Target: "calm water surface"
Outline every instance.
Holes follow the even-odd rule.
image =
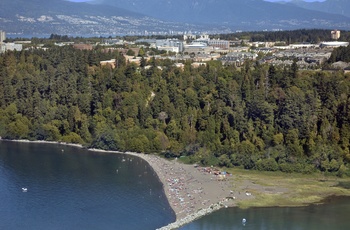
[[[341,197],[333,197],[328,200],[326,204],[318,205],[311,205],[306,207],[288,208],[252,208],[244,210],[237,208],[222,209],[198,220],[180,229],[183,230],[258,230],[350,230],[350,198]],[[244,217],[246,221],[245,225],[241,224]]]
[[[152,230],[165,225],[175,220],[175,216],[166,199],[161,184],[148,164],[141,159],[125,155],[96,153],[73,147],[50,144],[23,143],[0,141],[0,229],[33,229],[37,230],[44,229],[93,229]],[[23,192],[22,187],[26,187],[29,191]]]

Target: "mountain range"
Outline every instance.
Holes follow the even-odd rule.
[[[348,11],[349,9],[350,11],[350,1],[348,0],[328,0],[321,2],[317,1],[313,2],[308,2],[301,0],[293,0],[287,4],[292,4],[303,8],[327,13],[343,15],[344,16],[349,16]]]
[[[328,0],[324,2],[306,2],[299,0],[293,0],[289,2],[270,2],[261,0],[137,0],[46,0],[0,0],[0,30],[4,30],[9,33],[39,35],[54,33],[72,35],[120,35],[125,34],[180,33],[187,31],[218,33],[224,33],[239,30],[284,30],[306,28],[350,29],[350,17],[340,10],[349,9],[350,1],[346,0]]]
[[[287,4],[283,4],[261,0],[171,0],[100,0],[104,4],[120,7],[131,11],[145,14],[154,17],[169,21],[174,21],[204,23],[214,24],[221,23],[227,23],[237,25],[245,22],[258,25],[261,21],[273,24],[272,22],[289,20],[300,21],[309,21],[315,19],[330,21],[344,20],[349,22],[350,18],[343,17],[331,14],[340,14],[330,10],[335,8],[350,9],[350,8],[343,8],[350,5],[348,0],[330,0],[323,2],[305,2],[301,0],[294,0]]]

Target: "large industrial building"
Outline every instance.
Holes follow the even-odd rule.
[[[332,48],[336,47],[347,46],[349,45],[349,42],[336,41],[332,41],[330,42],[322,42],[320,43],[320,47],[334,47]]]

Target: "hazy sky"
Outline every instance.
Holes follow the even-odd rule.
[[[69,0],[67,1],[76,2],[82,2],[97,1],[95,0]],[[273,2],[282,1],[292,1],[290,0],[264,0],[267,1]],[[318,2],[326,1],[324,0],[304,0],[304,1],[309,2],[320,1]]]
[[[66,1],[77,2],[103,2],[103,0],[68,0]],[[288,2],[286,1],[292,1],[290,0],[264,0],[266,1],[273,2],[284,1]],[[303,1],[310,2],[316,2],[314,1],[322,2],[326,0],[305,0]]]
[[[316,2],[314,1],[322,2],[326,0],[324,0],[303,0],[306,2]],[[284,1],[292,1],[290,0],[264,0],[267,1],[273,2]]]

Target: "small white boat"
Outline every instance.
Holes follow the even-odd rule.
[[[23,187],[22,190],[22,192],[27,192],[27,188]]]

